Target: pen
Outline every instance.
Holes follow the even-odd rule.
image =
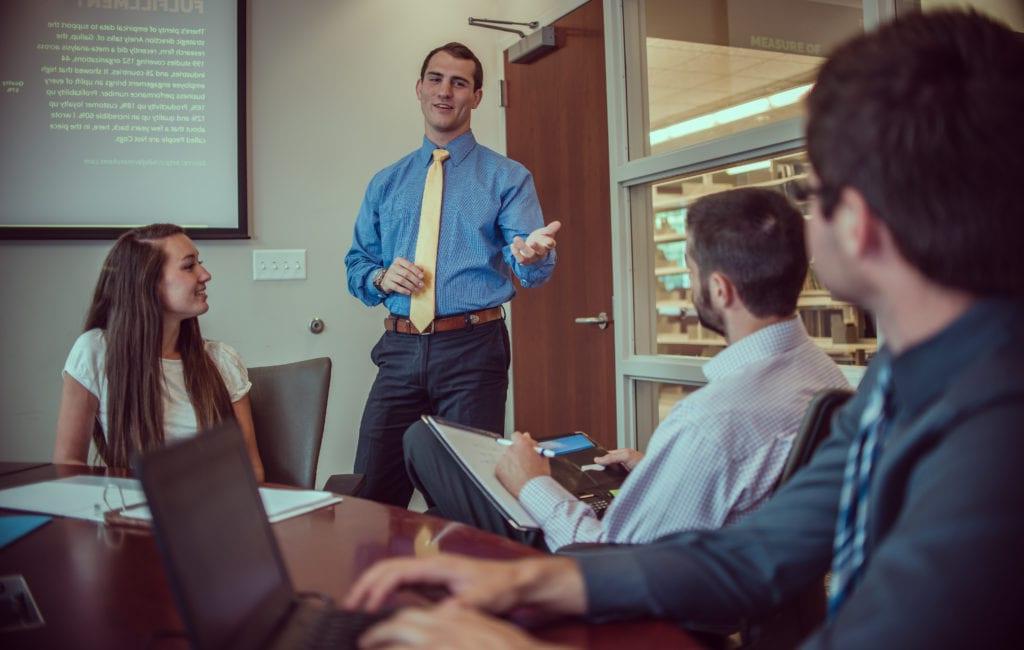
[[[543,448],[539,446],[534,446],[534,450],[539,454],[545,457],[550,458],[555,457],[555,453],[551,450]],[[504,438],[495,438],[496,442],[500,445],[506,446],[510,446],[513,444],[512,440]]]

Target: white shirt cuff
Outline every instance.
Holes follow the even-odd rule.
[[[573,495],[550,476],[538,476],[527,482],[523,487],[519,496],[520,503],[535,520],[542,525],[550,518],[560,504],[578,500]]]

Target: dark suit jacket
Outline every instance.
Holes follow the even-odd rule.
[[[766,506],[734,527],[718,531],[676,534],[644,547],[603,550],[578,557],[587,585],[589,612],[594,617],[642,615],[669,617],[693,626],[734,624],[744,618],[756,618],[820,581],[830,566],[840,491],[848,450],[880,363],[893,363],[895,416],[871,484],[866,568],[859,583],[836,617],[807,639],[806,647],[894,648],[1006,647],[1019,639],[1016,626],[1024,601],[1024,355],[1024,308],[1006,301],[983,301],[933,338],[892,359],[883,349],[868,371],[856,395],[835,417],[832,434],[813,458]]]

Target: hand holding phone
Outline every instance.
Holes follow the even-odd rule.
[[[552,452],[555,457],[562,456],[583,450],[597,447],[596,443],[583,432],[574,432],[574,433],[547,439],[538,442],[538,447]]]
[[[612,450],[603,456],[595,458],[595,462],[601,465],[606,466],[616,463],[620,463],[628,470],[632,470],[639,462],[643,457],[642,453],[633,449],[624,448]]]

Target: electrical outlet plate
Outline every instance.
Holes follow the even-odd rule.
[[[306,249],[278,249],[276,250],[253,250],[253,279],[258,281],[265,280],[306,280]]]

